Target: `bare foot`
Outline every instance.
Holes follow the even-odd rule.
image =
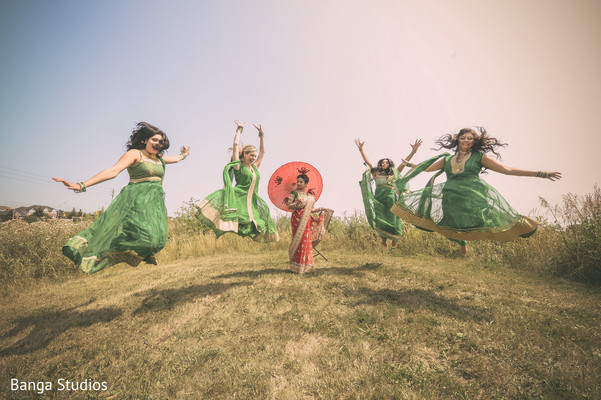
[[[465,257],[467,254],[467,245],[460,245],[460,251],[461,255]]]

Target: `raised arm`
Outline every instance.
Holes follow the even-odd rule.
[[[141,158],[139,150],[132,149],[124,154],[115,165],[100,172],[91,178],[85,181],[77,183],[72,183],[61,178],[52,178],[54,181],[63,183],[68,189],[78,191],[85,191],[87,187],[115,178],[122,171],[133,164]]]
[[[537,177],[551,179],[549,180],[553,181],[561,179],[561,172],[555,172],[533,171],[523,170],[507,166],[504,165],[490,157],[485,154],[482,159],[482,166],[493,171],[501,173],[506,175],[523,176]]]
[[[405,161],[410,161],[412,158],[416,153],[418,149],[421,145],[422,144],[422,140],[421,139],[417,139],[414,144],[409,144],[412,148],[411,152],[409,154],[405,159]],[[406,164],[401,163],[397,168],[400,173],[404,168]]]
[[[259,153],[254,163],[258,169],[261,163],[265,152],[264,137],[264,132],[263,132],[261,124],[257,125],[253,124],[258,131],[258,133],[260,141]]]
[[[440,170],[444,168],[444,158],[440,158],[431,165],[424,170],[426,172],[431,172]],[[407,160],[403,159],[401,162],[401,167],[408,166],[409,168],[413,168],[417,167],[417,164],[413,164],[411,163]]]
[[[374,167],[367,157],[363,149],[365,142],[361,142],[359,138],[355,139],[355,144],[356,144],[365,163],[372,171]]]
[[[182,146],[180,149],[180,154],[176,156],[172,156],[162,157],[164,162],[167,164],[177,163],[184,160],[190,153],[190,147],[188,146],[189,147]]]
[[[237,127],[233,143],[232,149],[233,155],[232,153],[231,161],[235,161],[239,160],[240,144],[240,136],[243,130],[244,124],[246,123],[235,120],[234,122],[236,123]]]

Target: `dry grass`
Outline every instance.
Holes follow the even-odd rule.
[[[288,273],[286,251],[277,250],[270,253],[213,255],[155,267],[142,263],[137,269],[120,264],[94,275],[80,275],[75,279],[10,289],[0,307],[0,398],[40,398],[33,392],[10,392],[9,379],[55,382],[59,379],[107,381],[107,392],[47,392],[45,396],[59,398],[163,399],[167,398],[280,399],[396,398],[401,399],[567,399],[600,398],[601,349],[599,289],[557,279],[552,281],[531,273],[481,264],[476,258],[456,259],[423,255],[408,257],[398,250],[392,253],[330,250],[323,246],[328,262],[319,260],[315,273],[303,276]]]
[[[519,239],[510,243],[484,242],[474,242],[470,244],[471,254],[481,265],[492,267],[506,265],[517,269],[534,271],[543,276],[564,277],[594,285],[601,285],[601,190],[595,185],[593,192],[584,196],[566,195],[560,205],[550,205],[541,199],[542,204],[551,222],[541,216],[537,217],[543,223],[535,235],[527,239]],[[12,222],[0,224],[0,285],[17,285],[32,279],[48,278],[61,280],[76,275],[76,270],[71,262],[62,255],[61,249],[68,238],[89,225],[55,221],[49,223],[41,222],[29,224],[24,222]],[[214,235],[203,222],[195,217],[194,199],[190,200],[169,223],[169,239],[167,245],[157,256],[160,262],[175,262],[200,257],[224,254],[276,252],[286,250],[291,236],[289,217],[280,217],[275,221],[281,238],[281,242],[261,245],[232,234],[227,234],[216,240]],[[330,224],[329,231],[318,248],[326,251],[335,250],[382,252],[380,240],[361,213],[336,215]],[[428,233],[405,224],[403,228],[403,236],[398,245],[398,250],[406,255],[425,256],[441,256],[452,260],[458,256],[458,246],[440,235]]]
[[[282,241],[264,246],[228,233],[218,240],[187,210],[169,224],[170,237],[156,267],[142,263],[137,269],[120,264],[90,276],[78,272],[60,251],[65,241],[87,224],[11,222],[0,226],[0,359],[0,398],[41,398],[35,390],[11,392],[10,378],[26,382],[52,382],[55,390],[44,393],[47,398],[163,399],[168,398],[276,398],[521,399],[600,399],[601,345],[599,301],[601,276],[601,193],[597,186],[592,194],[581,197],[566,194],[563,204],[554,207],[542,202],[554,220],[545,222],[534,237],[509,243],[475,242],[467,259],[458,258],[457,246],[442,237],[407,226],[397,249],[389,253],[381,248],[379,239],[360,214],[336,216],[319,248],[330,261],[319,260],[316,272],[303,277],[287,272],[286,250],[291,237],[288,217],[276,220]],[[108,383],[107,392],[57,391],[58,379]]]
[[[49,222],[39,222],[29,223],[21,221],[11,221],[0,224],[0,284],[6,284],[13,285],[32,278],[62,278],[72,276],[77,272],[70,260],[63,256],[61,249],[68,239],[79,231],[88,227],[90,223],[74,223],[70,221],[57,220]]]

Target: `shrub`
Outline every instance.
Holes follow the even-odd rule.
[[[551,206],[545,199],[541,198],[541,204],[551,215],[555,223],[553,229],[561,239],[555,244],[556,248],[550,252],[552,262],[555,266],[557,275],[585,282],[599,284],[601,283],[601,191],[598,185],[595,185],[593,192],[582,196],[575,195],[570,193],[563,196],[563,203]]]

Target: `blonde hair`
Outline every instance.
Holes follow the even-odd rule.
[[[240,152],[240,157],[241,159],[244,155],[245,154],[250,153],[254,151],[256,152],[257,150],[255,146],[253,145],[245,145]]]
[[[242,148],[243,149],[239,150],[239,159],[242,159],[245,153],[254,152],[252,151],[257,151],[256,147],[252,145],[246,145],[245,147],[241,141],[240,146],[242,146],[244,146]],[[233,152],[233,148],[231,147],[227,150]],[[234,156],[232,154],[231,161],[235,160],[234,159]]]

